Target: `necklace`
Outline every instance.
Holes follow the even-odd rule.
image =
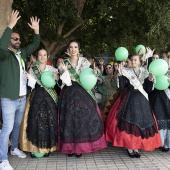
[[[134,71],[136,70],[133,69],[134,73],[137,77],[138,78],[140,74],[140,70],[139,68],[138,73]]]
[[[78,60],[75,60],[77,61],[73,63],[70,58],[69,60],[73,68],[75,69],[78,63]]]
[[[46,66],[47,65],[40,67],[39,65],[38,67],[41,73],[42,72],[45,70]]]

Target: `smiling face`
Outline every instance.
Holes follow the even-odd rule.
[[[136,68],[141,66],[140,57],[136,55],[135,55],[131,57],[131,63],[133,68]]]
[[[14,31],[11,35],[11,39],[9,44],[9,48],[13,49],[11,50],[17,51],[20,47],[21,43],[20,36],[18,33],[14,33]]]
[[[79,52],[79,46],[77,42],[71,42],[69,45],[68,52],[72,58],[72,56],[78,56]]]
[[[47,62],[48,56],[47,55],[47,51],[43,49],[42,49],[38,51],[38,59],[39,63],[43,64]]]
[[[108,65],[106,65],[105,69],[106,71],[107,76],[108,75],[112,75],[113,73],[113,68],[109,63]]]

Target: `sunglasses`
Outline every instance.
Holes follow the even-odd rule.
[[[111,69],[113,67],[107,67],[104,69],[108,70],[106,69]]]
[[[18,39],[21,43],[21,38],[11,37],[11,39],[15,40],[13,41],[18,41]]]

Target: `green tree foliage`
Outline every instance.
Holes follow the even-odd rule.
[[[14,0],[13,8],[20,11],[22,18],[18,25],[19,28],[24,37],[28,36],[27,42],[31,34],[27,24],[30,16],[38,16],[41,20],[40,29],[41,27],[41,41],[53,58],[56,55],[60,55],[65,49],[69,41],[73,39],[78,39],[81,44],[81,48],[83,52],[93,55],[98,56],[102,53],[109,52],[110,54],[114,54],[114,50],[119,46],[125,46],[130,52],[134,52],[135,45],[141,44],[160,50],[166,49],[169,42],[168,38],[170,34],[169,27],[170,29],[170,2],[167,0],[154,0],[150,1],[146,0],[98,0],[63,0],[59,1],[53,0]]]

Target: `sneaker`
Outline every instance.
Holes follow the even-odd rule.
[[[26,154],[22,151],[17,148],[16,148],[12,151],[11,149],[10,153],[11,151],[11,155],[15,155],[19,157],[20,158],[25,158],[26,156]]]
[[[4,160],[1,164],[0,162],[0,170],[14,170],[9,163],[9,161],[8,160]]]

